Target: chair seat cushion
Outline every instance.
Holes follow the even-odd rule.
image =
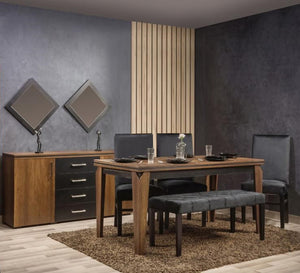
[[[159,187],[163,188],[166,194],[171,194],[186,193],[197,192],[206,191],[207,189],[206,185],[187,180],[181,179],[170,179],[166,180],[163,180],[158,182]]]
[[[116,192],[115,190],[116,196],[116,200],[128,201],[132,200],[132,184],[120,184],[120,185],[116,187]],[[149,187],[149,197],[154,196],[165,194],[164,190],[161,188],[157,186],[150,184]]]
[[[287,194],[287,186],[284,182],[276,180],[263,180],[263,193],[265,193],[283,195]],[[249,180],[251,181],[248,181],[241,183],[241,186],[242,190],[250,191],[254,191],[254,189],[253,180]]]

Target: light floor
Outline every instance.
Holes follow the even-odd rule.
[[[83,273],[87,272],[108,273],[117,271],[83,254],[47,237],[47,234],[52,233],[95,227],[95,220],[88,220],[47,225],[32,227],[13,229],[0,223],[0,273],[8,272],[12,273],[41,272],[53,272],[57,273],[62,272]],[[270,272],[275,273],[292,273],[300,272],[300,251],[277,255],[251,261],[222,267],[205,271],[205,273],[234,273],[239,272],[248,273],[252,272],[259,273],[266,273]],[[286,225],[286,229],[294,230],[300,232],[300,217],[290,217],[290,223]],[[266,223],[279,226],[278,216],[277,213],[267,212]],[[113,218],[105,218],[105,225],[113,225]],[[128,222],[132,221],[132,215],[124,216],[124,222]]]

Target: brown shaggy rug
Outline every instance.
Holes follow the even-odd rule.
[[[273,226],[266,226],[265,238],[264,242],[259,240],[259,235],[255,233],[255,222],[250,222],[243,224],[236,221],[236,233],[229,233],[230,223],[224,216],[219,216],[215,222],[207,223],[207,227],[201,227],[200,215],[193,215],[193,221],[183,220],[183,230],[182,257],[175,257],[175,237],[174,220],[170,218],[170,228],[162,235],[156,234],[156,247],[148,247],[148,234],[147,237],[146,255],[135,255],[133,249],[133,224],[123,224],[123,236],[119,238],[116,234],[116,228],[112,226],[104,226],[104,238],[96,238],[95,229],[87,229],[75,231],[49,234],[49,237],[83,253],[123,273],[144,272],[197,272],[230,264],[237,263],[262,257],[298,250],[300,250],[300,233],[281,229]]]

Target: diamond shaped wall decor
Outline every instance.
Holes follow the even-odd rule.
[[[5,109],[9,111],[20,123],[34,135],[36,130],[39,130],[42,126],[50,117],[57,109],[59,106],[39,84],[32,78],[25,83],[14,97],[6,104]]]
[[[64,105],[65,107],[71,114],[75,119],[83,128],[86,132],[90,132],[92,128],[96,125],[97,121],[104,115],[108,108],[107,104],[105,102],[91,82],[90,80],[87,80]]]

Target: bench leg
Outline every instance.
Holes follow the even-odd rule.
[[[252,213],[253,220],[256,220],[256,206],[252,206],[252,212],[253,214]]]
[[[205,211],[203,211],[202,214],[202,227],[206,227],[207,216],[207,212]]]
[[[246,221],[246,207],[244,206],[242,206],[241,209],[242,223],[244,223],[245,225]]]
[[[166,211],[165,214],[165,229],[168,229],[169,227],[169,212]]]
[[[155,210],[151,208],[149,210],[149,244],[150,246],[154,246],[155,244]],[[157,213],[159,214],[159,213],[161,214],[162,212]]]
[[[191,213],[187,213],[187,220],[191,220]]]
[[[176,256],[181,256],[182,239],[182,214],[176,214]]]
[[[235,220],[236,208],[234,207],[232,208],[230,208],[230,232],[233,233],[235,232]]]
[[[260,224],[260,240],[264,240],[265,234],[265,204],[259,204],[259,212],[260,222],[259,220]]]

